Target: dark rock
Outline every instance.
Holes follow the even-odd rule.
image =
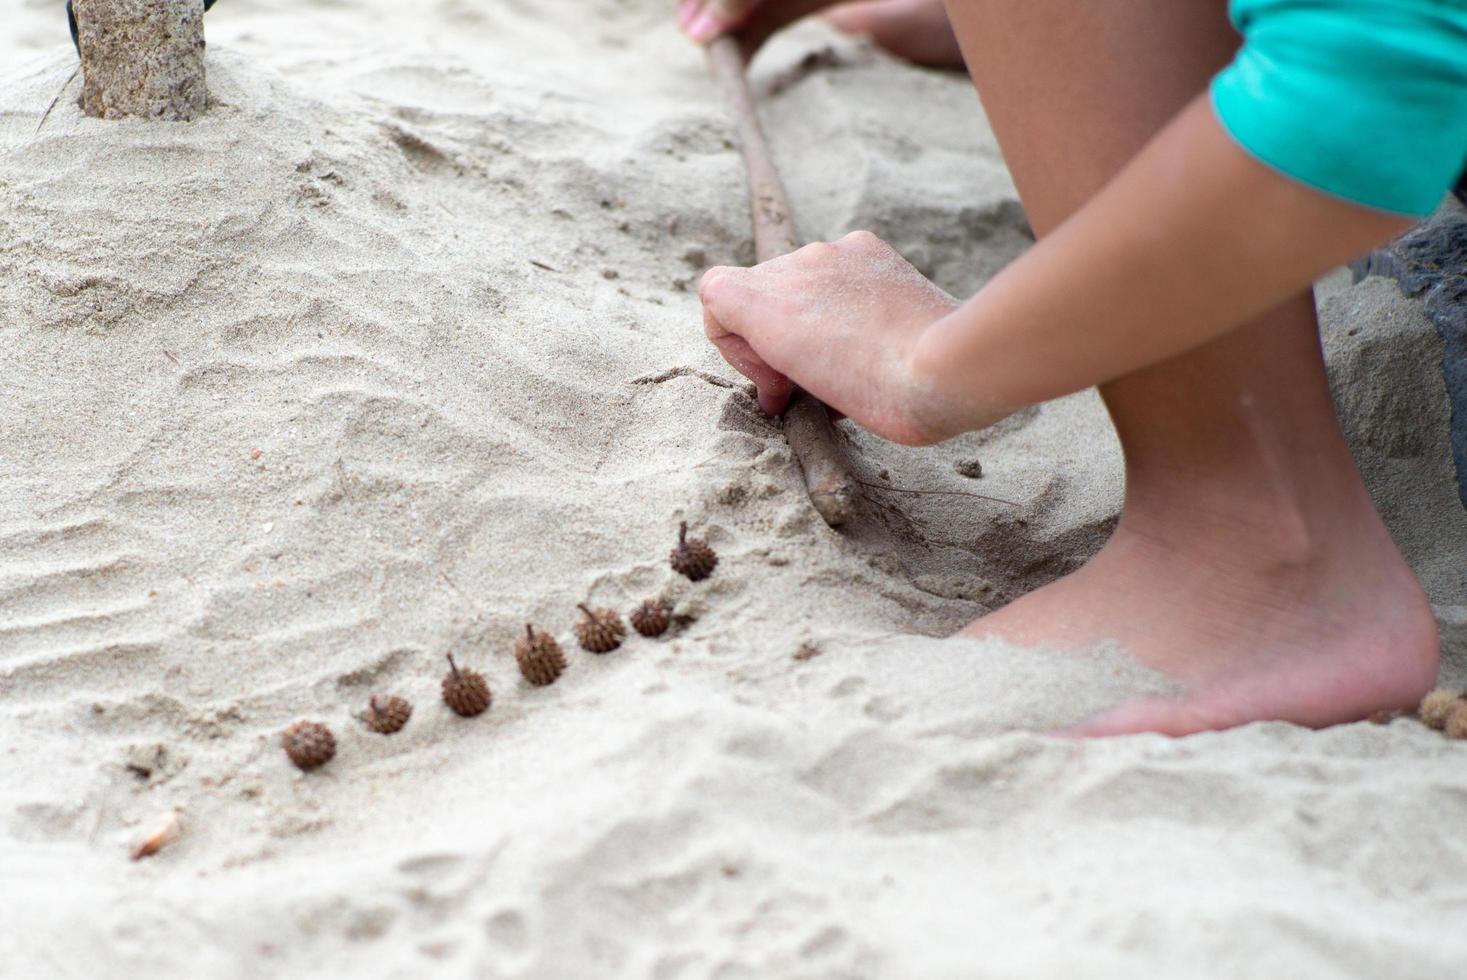
[[[1451,404],[1452,445],[1461,502],[1467,508],[1467,211],[1455,204],[1441,209],[1434,217],[1351,266],[1357,280],[1373,274],[1394,278],[1405,295],[1421,298],[1424,311],[1444,341],[1443,372]]]

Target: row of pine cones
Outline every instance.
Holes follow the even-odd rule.
[[[527,634],[516,643],[516,654],[522,673],[533,684],[542,685],[552,683],[565,667],[565,660],[558,644],[549,634],[527,626]],[[1467,741],[1467,693],[1437,688],[1425,697],[1418,712],[1421,721],[1430,728],[1441,731],[1449,738]],[[303,770],[314,768],[330,760],[335,754],[335,738],[328,728],[316,722],[300,722],[288,728],[282,742],[291,760]],[[456,666],[450,656],[450,673],[443,679],[443,698],[452,710],[463,716],[478,715],[490,706],[492,695],[483,674]],[[395,733],[406,724],[412,713],[411,703],[398,696],[374,695],[362,720],[375,731],[385,734]],[[620,643],[619,637],[608,650]],[[582,638],[582,645],[593,650]]]
[[[526,623],[525,634],[516,641],[514,652],[522,676],[533,686],[552,684],[568,666],[562,647],[551,634]],[[452,711],[465,718],[484,713],[492,704],[492,692],[483,674],[458,664],[448,655],[449,671],[442,680],[442,699]],[[291,761],[302,770],[315,769],[334,758],[337,743],[331,730],[319,722],[300,721],[286,729],[281,743]],[[619,647],[628,633],[621,617],[615,609],[577,604],[583,618],[573,627],[579,645],[590,653],[605,654]],[[686,522],[681,522],[678,543],[668,557],[673,569],[694,582],[709,577],[718,563],[717,555],[704,539],[688,536]],[[391,734],[403,729],[412,715],[412,704],[398,695],[373,695],[360,719],[376,733]],[[663,634],[671,623],[671,605],[663,598],[645,600],[629,616],[632,626],[642,635],[654,638]]]

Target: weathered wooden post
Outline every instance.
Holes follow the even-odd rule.
[[[134,116],[160,120],[188,121],[204,113],[208,100],[204,65],[203,0],[73,0],[83,78],[82,106],[86,115],[109,119]]]

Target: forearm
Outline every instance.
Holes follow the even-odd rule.
[[[1204,96],[1172,122],[1102,192],[962,306],[927,329],[916,344],[911,363],[930,428],[943,436],[984,425],[1018,408],[1109,381],[1207,343],[1275,305],[1333,267],[1411,226],[1409,219],[1361,208],[1313,191],[1264,167],[1236,145],[1215,120]]]

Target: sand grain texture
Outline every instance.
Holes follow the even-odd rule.
[[[705,266],[752,259],[742,171],[705,68],[654,0],[548,0],[538,5],[231,0],[209,14],[211,111],[188,125],[83,118],[74,82],[38,135],[40,117],[74,66],[58,4],[11,0],[0,60],[0,781],[0,961],[19,976],[193,977],[1447,977],[1467,957],[1467,750],[1408,720],[1311,732],[1276,723],[1178,741],[1149,736],[1082,746],[1032,734],[1160,684],[1107,652],[1071,658],[933,638],[1084,561],[1112,526],[1121,491],[1118,450],[1093,392],[1023,413],[992,430],[919,452],[851,433],[850,454],[863,480],[1012,498],[1020,507],[868,489],[863,518],[840,537],[813,515],[783,439],[702,339],[694,286]],[[1022,213],[970,89],[960,78],[905,68],[812,25],[779,40],[753,74],[804,234],[817,239],[872,227],[953,293],[967,294],[1029,243]],[[1455,503],[1434,332],[1390,282],[1334,278],[1324,302],[1333,375],[1367,479],[1431,593],[1450,646],[1444,682],[1467,685],[1467,520]],[[535,689],[519,678],[511,650],[529,620],[569,643],[575,603],[624,609],[659,593],[674,601],[675,631],[656,641],[633,635],[612,657],[575,656],[556,684]],[[497,700],[480,719],[453,718],[437,700],[445,652],[486,673]],[[282,755],[279,733],[302,716],[331,724],[340,744],[331,765],[303,776]],[[694,585],[671,574],[666,555],[684,518],[719,551],[717,574]],[[390,689],[420,706],[401,733],[382,739],[353,720],[371,694]],[[146,862],[127,860],[140,831],[176,806],[179,835]]]

